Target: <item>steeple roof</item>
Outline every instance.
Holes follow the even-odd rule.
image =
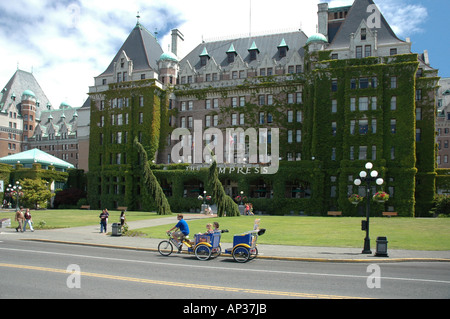
[[[158,70],[157,62],[163,53],[164,53],[155,36],[142,26],[142,24],[138,22],[112,61],[106,70],[100,75],[112,74],[114,70],[114,64],[119,58],[120,55],[124,50],[129,59],[133,61],[133,66],[134,70],[145,70],[149,69]]]

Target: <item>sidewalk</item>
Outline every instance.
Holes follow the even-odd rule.
[[[362,248],[317,247],[301,246],[293,246],[258,244],[259,258],[287,260],[333,262],[362,262],[371,263],[417,261],[437,261],[450,262],[450,251],[421,251],[389,249],[388,243],[388,257],[376,257],[376,240],[372,238],[371,243],[372,255],[361,254]],[[0,228],[0,240],[27,240],[85,245],[109,247],[113,248],[143,250],[157,252],[157,247],[161,239],[120,236],[113,236],[100,234],[100,225],[48,230],[38,230],[31,232],[27,229],[25,233],[18,232],[13,228]],[[134,229],[162,225],[173,225],[177,222],[176,215],[165,218],[152,219],[127,223],[130,229]],[[206,218],[211,217],[200,214],[186,214],[184,219],[188,220]],[[232,243],[222,242],[222,251],[232,247]],[[108,226],[108,232],[111,232],[112,225],[111,222]],[[232,258],[223,253],[223,258]]]

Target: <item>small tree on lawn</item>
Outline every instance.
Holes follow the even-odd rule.
[[[238,205],[234,202],[232,198],[225,193],[223,186],[220,181],[218,177],[217,163],[214,161],[211,166],[209,170],[209,179],[210,187],[212,190],[212,197],[214,198],[217,205],[217,213],[218,217],[228,216],[240,216]]]
[[[32,208],[47,208],[47,204],[53,195],[50,190],[46,181],[41,179],[25,179],[20,182],[20,184],[22,187],[23,196],[21,199],[21,206]]]
[[[170,206],[166,197],[157,179],[154,175],[150,167],[148,159],[147,153],[141,143],[139,143],[136,137],[133,143],[140,154],[143,164],[143,170],[144,184],[147,188],[149,193],[155,200],[157,207],[157,215],[168,215],[172,213]]]

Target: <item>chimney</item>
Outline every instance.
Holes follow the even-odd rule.
[[[182,33],[177,29],[173,29],[171,34],[172,38],[172,42],[171,49],[172,53],[176,55],[178,58],[178,53],[181,41],[184,41],[184,37]]]
[[[328,3],[319,3],[318,6],[318,33],[319,33],[323,34],[328,40]]]

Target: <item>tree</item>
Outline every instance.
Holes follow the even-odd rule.
[[[47,203],[53,195],[49,189],[47,181],[40,179],[25,179],[20,182],[20,184],[22,187],[23,196],[21,199],[21,206],[38,208],[47,208]]]
[[[212,190],[212,195],[215,200],[218,209],[217,213],[219,217],[228,216],[240,216],[238,205],[234,202],[232,198],[225,193],[223,186],[220,181],[218,177],[217,163],[214,161],[211,166],[209,170],[209,179],[210,187]]]
[[[157,179],[151,170],[147,155],[147,153],[141,143],[139,143],[137,137],[134,140],[134,145],[137,149],[142,159],[143,165],[143,170],[144,184],[147,188],[149,193],[155,200],[157,207],[157,215],[168,215],[172,213],[170,206],[164,193]]]

